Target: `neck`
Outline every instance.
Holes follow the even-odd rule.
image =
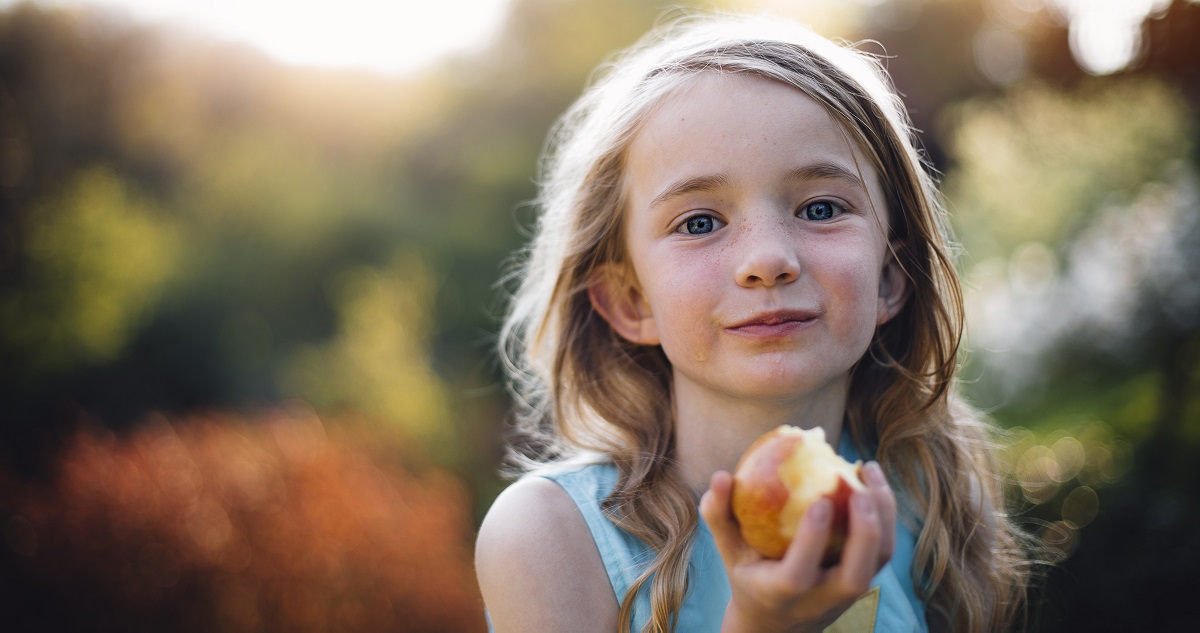
[[[827,440],[836,448],[840,438],[848,383],[841,381],[814,392],[786,400],[774,401],[753,400],[714,394],[676,376],[674,389],[675,411],[675,458],[681,477],[698,498],[708,487],[712,474],[719,470],[733,472],[740,457],[753,441],[766,432],[784,423],[806,429],[823,427]]]

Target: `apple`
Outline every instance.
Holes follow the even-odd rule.
[[[851,464],[839,456],[826,441],[824,430],[819,427],[806,430],[783,424],[761,436],[743,454],[735,470],[732,491],[732,508],[746,542],[767,558],[782,558],[791,541],[801,517],[814,502],[823,497],[831,499],[833,512],[829,539],[821,561],[824,566],[833,565],[839,558],[847,536],[849,498],[854,491],[867,489],[861,478],[861,460]]]

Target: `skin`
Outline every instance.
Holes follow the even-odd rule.
[[[867,490],[851,497],[849,535],[839,564],[826,568],[819,565],[832,518],[828,501],[818,502],[803,516],[792,544],[781,560],[765,559],[744,542],[730,511],[730,473],[744,450],[763,433],[781,424],[823,428],[832,445],[838,445],[851,367],[862,357],[877,327],[898,313],[908,295],[905,279],[888,253],[886,208],[878,177],[822,106],[794,88],[753,76],[703,73],[667,99],[649,119],[629,147],[625,233],[634,275],[598,275],[589,293],[594,307],[622,337],[639,344],[661,346],[672,364],[676,410],[676,462],[682,477],[701,501],[701,513],[713,533],[734,590],[722,629],[728,631],[802,631],[823,629],[869,588],[870,580],[892,556],[896,501],[876,463],[863,469]],[[482,525],[476,552],[482,592],[497,631],[548,630],[613,631],[618,607],[593,541],[566,494],[544,480],[526,479],[500,496]],[[635,283],[618,286],[611,279],[635,278]]]

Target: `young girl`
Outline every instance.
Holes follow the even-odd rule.
[[[985,426],[953,394],[963,301],[950,257],[945,214],[913,143],[904,111],[875,60],[796,27],[731,17],[680,19],[622,57],[565,115],[552,135],[544,164],[538,232],[527,254],[501,339],[524,433],[519,454],[528,473],[498,497],[479,531],[476,571],[495,631],[693,631],[924,630],[978,631],[1010,627],[1020,611],[1028,578],[1016,531],[1007,517]],[[763,559],[743,541],[730,509],[731,470],[754,438],[783,423],[821,428],[843,457],[866,460],[865,490],[851,498],[849,535],[841,560],[827,568],[819,563],[830,525],[830,505],[821,501],[805,514],[783,559]]]

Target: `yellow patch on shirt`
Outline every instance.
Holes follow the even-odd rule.
[[[825,633],[861,633],[874,631],[880,597],[880,588],[876,586],[862,596],[838,618],[835,622],[825,629]]]

